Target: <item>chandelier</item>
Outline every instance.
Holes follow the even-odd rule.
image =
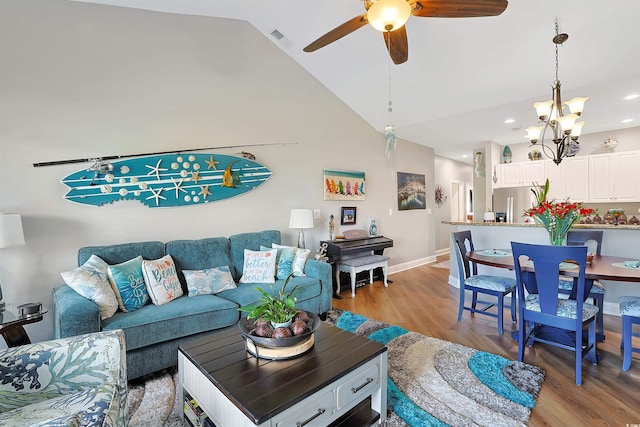
[[[541,126],[531,126],[525,129],[532,145],[539,144],[544,154],[559,165],[563,158],[575,156],[580,148],[578,140],[585,121],[576,122],[582,112],[588,97],[576,97],[565,103],[569,108],[570,114],[564,115],[561,97],[561,83],[558,76],[558,46],[563,44],[570,37],[565,33],[559,33],[558,21],[556,17],[555,22],[555,36],[553,40],[555,47],[555,79],[552,89],[552,99],[544,102],[536,102],[533,106],[536,110]],[[553,135],[552,139],[554,146],[545,143],[544,135],[549,128]]]

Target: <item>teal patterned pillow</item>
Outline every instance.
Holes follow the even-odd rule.
[[[273,243],[272,247],[277,249],[286,248],[292,249],[294,252],[291,271],[289,273],[293,272],[293,276],[306,276],[304,272],[304,267],[307,259],[310,253],[310,249],[303,249],[295,247],[280,245]],[[283,278],[286,279],[286,277]]]
[[[272,244],[272,247],[277,249],[276,277],[278,279],[286,279],[292,273],[293,269],[293,262],[295,258],[295,250],[296,248],[274,244]],[[273,249],[262,245],[260,248],[262,252],[263,251]]]
[[[214,268],[202,270],[183,270],[188,289],[188,296],[191,297],[201,295],[206,295],[215,294],[229,289],[233,289],[237,287],[228,266],[223,266]]]
[[[124,312],[131,312],[147,304],[150,300],[149,295],[146,289],[144,277],[142,271],[142,255],[120,264],[110,266],[108,270],[109,278],[112,287],[116,296],[120,310]]]

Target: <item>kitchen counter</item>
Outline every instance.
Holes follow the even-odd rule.
[[[494,222],[480,222],[458,221],[442,221],[443,224],[455,225],[470,226],[502,227],[542,227],[542,225],[535,223],[516,223]],[[640,225],[620,225],[598,224],[576,224],[571,228],[580,229],[592,229],[615,230],[640,230]]]

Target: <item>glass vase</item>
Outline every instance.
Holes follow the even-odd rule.
[[[556,246],[566,246],[567,242],[567,233],[561,234],[563,233],[555,233],[549,230],[549,234],[550,244]]]

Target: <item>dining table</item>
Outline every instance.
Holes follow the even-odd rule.
[[[587,263],[585,270],[585,287],[583,300],[587,299],[591,289],[594,280],[606,280],[626,282],[640,282],[640,260],[614,256],[602,255],[594,255],[591,262]],[[487,266],[513,270],[514,268],[514,261],[511,249],[478,249],[473,251],[467,252],[466,256],[470,261]],[[578,269],[569,267],[567,268],[561,268],[560,273],[569,277],[578,277]],[[524,280],[528,293],[535,293],[535,280],[526,279]],[[576,290],[574,288],[568,298],[577,299]],[[604,341],[604,335],[597,333],[597,341]],[[522,270],[529,270],[525,266]],[[634,263],[638,263],[636,267]]]

